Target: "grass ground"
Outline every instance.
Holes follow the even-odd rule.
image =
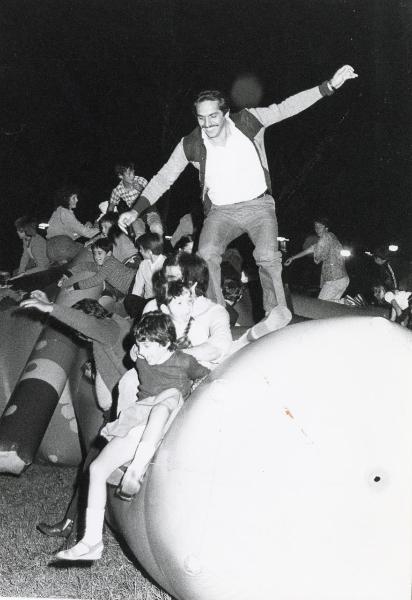
[[[110,530],[106,527],[104,536],[105,550],[102,559],[89,566],[73,566],[58,568],[51,565],[53,553],[62,547],[64,540],[60,538],[49,538],[36,531],[36,524],[43,519],[49,522],[60,520],[71,494],[76,469],[37,465],[33,465],[19,477],[0,475],[0,596],[12,596],[77,598],[92,600],[171,600],[169,596],[144,577],[139,570],[124,553]]]

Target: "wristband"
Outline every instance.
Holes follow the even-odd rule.
[[[324,81],[319,87],[320,92],[322,96],[328,96],[332,95],[335,91],[335,89],[330,82],[331,81]]]

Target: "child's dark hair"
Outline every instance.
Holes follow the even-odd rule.
[[[168,305],[173,299],[181,296],[184,292],[186,290],[190,292],[190,288],[181,280],[171,281],[167,281],[162,279],[157,288],[158,294],[157,299],[160,304]]]
[[[207,291],[209,280],[209,271],[206,261],[197,255],[183,252],[170,255],[167,257],[163,265],[162,272],[165,273],[167,266],[179,266],[182,272],[182,279],[186,286],[190,288],[196,283],[195,292],[197,296],[205,296]]]
[[[134,171],[135,170],[135,166],[133,162],[122,162],[124,163],[119,163],[115,165],[115,171],[116,175],[121,176],[129,169]]]
[[[330,222],[329,218],[324,215],[319,215],[315,218],[313,219],[313,223],[319,223],[323,225],[327,228],[329,229],[330,227]]]
[[[108,212],[101,217],[100,222],[100,230],[101,228],[101,224],[105,222],[110,224],[110,228],[108,232],[107,237],[113,244],[115,243],[117,238],[123,234],[123,233],[119,226],[118,227],[118,222],[119,214],[114,212]]]
[[[23,216],[18,218],[14,223],[16,230],[20,230],[24,232],[27,236],[32,237],[37,233],[37,220],[33,217],[27,216]]]
[[[146,341],[153,341],[158,342],[161,346],[166,346],[170,343],[169,349],[174,351],[176,342],[176,329],[170,316],[160,311],[153,311],[144,314],[141,320],[133,326],[133,333],[136,343]]]
[[[93,316],[99,319],[111,318],[112,314],[105,309],[96,299],[86,298],[80,300],[71,306],[73,309],[80,310],[86,314]]]
[[[182,237],[181,237],[174,247],[174,251],[176,252],[180,251],[184,251],[184,247],[190,243],[194,243],[194,239],[192,235],[186,235]]]
[[[113,242],[108,238],[99,238],[101,239],[97,239],[91,246],[92,251],[96,248],[97,248],[101,249],[107,253],[107,252],[111,252],[113,249]]]
[[[145,250],[151,250],[154,255],[159,255],[163,253],[163,239],[158,235],[154,233],[150,232],[146,232],[137,238],[135,243],[136,247],[141,247]]]

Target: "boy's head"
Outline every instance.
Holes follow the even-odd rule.
[[[112,227],[118,223],[118,213],[110,212],[108,212],[101,217],[99,224],[101,232],[107,237]]]
[[[163,362],[168,353],[174,350],[176,342],[176,329],[170,316],[159,311],[153,311],[145,314],[142,318],[133,328],[133,334],[137,345],[139,349],[139,355],[152,365]]]
[[[124,183],[129,184],[133,183],[135,174],[135,167],[133,162],[128,162],[120,164],[116,164],[115,171],[120,180]]]
[[[101,266],[108,255],[110,256],[112,252],[113,246],[113,242],[106,238],[101,238],[92,244],[91,248],[93,255],[94,260],[97,265]]]
[[[379,304],[384,304],[384,297],[387,290],[383,284],[377,283],[373,285],[372,290],[373,295]]]
[[[154,260],[158,256],[163,253],[163,242],[162,238],[158,235],[152,232],[148,232],[138,237],[136,241],[136,245],[138,248],[141,255],[144,259]]]
[[[15,224],[16,230],[18,235],[21,239],[33,237],[37,232],[37,222],[35,218],[24,216],[17,219],[14,224]]]

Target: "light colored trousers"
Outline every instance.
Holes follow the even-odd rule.
[[[338,302],[349,285],[349,277],[345,275],[345,277],[332,281],[325,282],[320,291],[318,298],[322,300]]]
[[[208,297],[221,305],[225,305],[221,287],[221,266],[222,256],[228,244],[241,235],[247,233],[255,247],[253,254],[256,263],[259,269],[259,274],[263,292],[263,303],[266,314],[278,304],[287,305],[281,276],[282,270],[282,258],[277,246],[278,226],[275,210],[275,203],[273,197],[267,194],[262,197],[234,204],[219,206],[213,205],[204,222],[200,237],[198,254],[208,263],[210,277],[208,292]]]

